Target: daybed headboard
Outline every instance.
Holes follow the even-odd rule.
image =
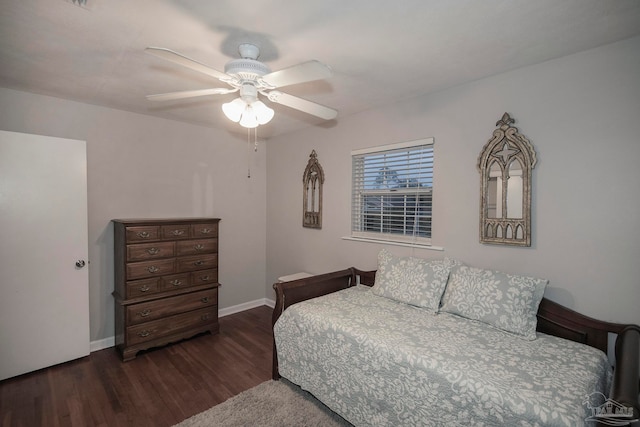
[[[272,286],[276,292],[277,297],[272,317],[273,324],[283,311],[289,306],[298,302],[337,291],[352,286],[352,278],[355,277],[353,268],[347,269],[325,274],[313,276],[307,278],[281,283],[276,283]],[[283,291],[284,286],[287,290],[285,295]]]

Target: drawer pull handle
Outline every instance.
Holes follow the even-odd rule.
[[[209,228],[204,228],[200,230],[201,234],[211,234],[213,230]]]
[[[150,315],[152,310],[146,309],[138,313],[138,315],[141,317],[146,317]]]
[[[137,333],[138,336],[141,337],[148,337],[152,332],[147,330],[143,330],[143,331]]]
[[[204,249],[205,247],[205,246],[201,244],[198,244],[194,246],[194,248],[196,251],[200,251]]]
[[[146,231],[140,231],[142,232],[138,232],[137,235],[139,237],[145,239],[150,237],[150,233],[149,233]]]
[[[155,266],[151,266],[147,268],[148,272],[151,273],[156,273],[161,270],[157,267]]]
[[[150,290],[152,288],[148,287],[150,286],[144,285],[138,289],[140,290],[138,291],[142,292],[146,292]]]
[[[147,250],[148,254],[153,255],[155,255],[159,253],[160,251],[161,250],[155,247],[153,247],[148,249]]]
[[[184,230],[180,230],[176,229],[177,230],[173,230],[172,233],[175,236],[180,236],[184,235],[185,231]]]
[[[201,281],[210,281],[211,279],[209,275],[204,275],[206,276],[200,276]]]
[[[205,261],[199,260],[192,263],[196,266],[201,266],[205,264]]]
[[[201,316],[201,320],[205,321],[210,319],[208,318],[210,317],[209,314],[205,314]]]
[[[170,284],[174,286],[178,286],[182,285],[182,281],[178,279],[174,279],[176,280],[170,281]]]
[[[209,297],[203,297],[202,299],[201,297],[201,302],[204,303],[208,303],[209,301]]]

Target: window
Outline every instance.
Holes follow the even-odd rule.
[[[427,245],[431,244],[432,218],[433,168],[433,138],[352,151],[352,237]]]

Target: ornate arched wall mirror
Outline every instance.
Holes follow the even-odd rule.
[[[313,149],[303,175],[303,227],[322,229],[322,188],[324,181],[324,175],[322,167],[318,161],[316,152]]]
[[[480,239],[480,243],[502,244],[524,246],[531,246],[531,181],[532,171],[536,163],[536,154],[529,140],[519,133],[518,129],[511,125],[516,121],[506,113],[496,124],[497,128],[483,149],[479,157],[477,166],[481,176]]]

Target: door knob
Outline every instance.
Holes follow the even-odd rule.
[[[87,263],[83,260],[77,260],[75,264],[78,269],[79,269],[83,268],[86,264]]]

